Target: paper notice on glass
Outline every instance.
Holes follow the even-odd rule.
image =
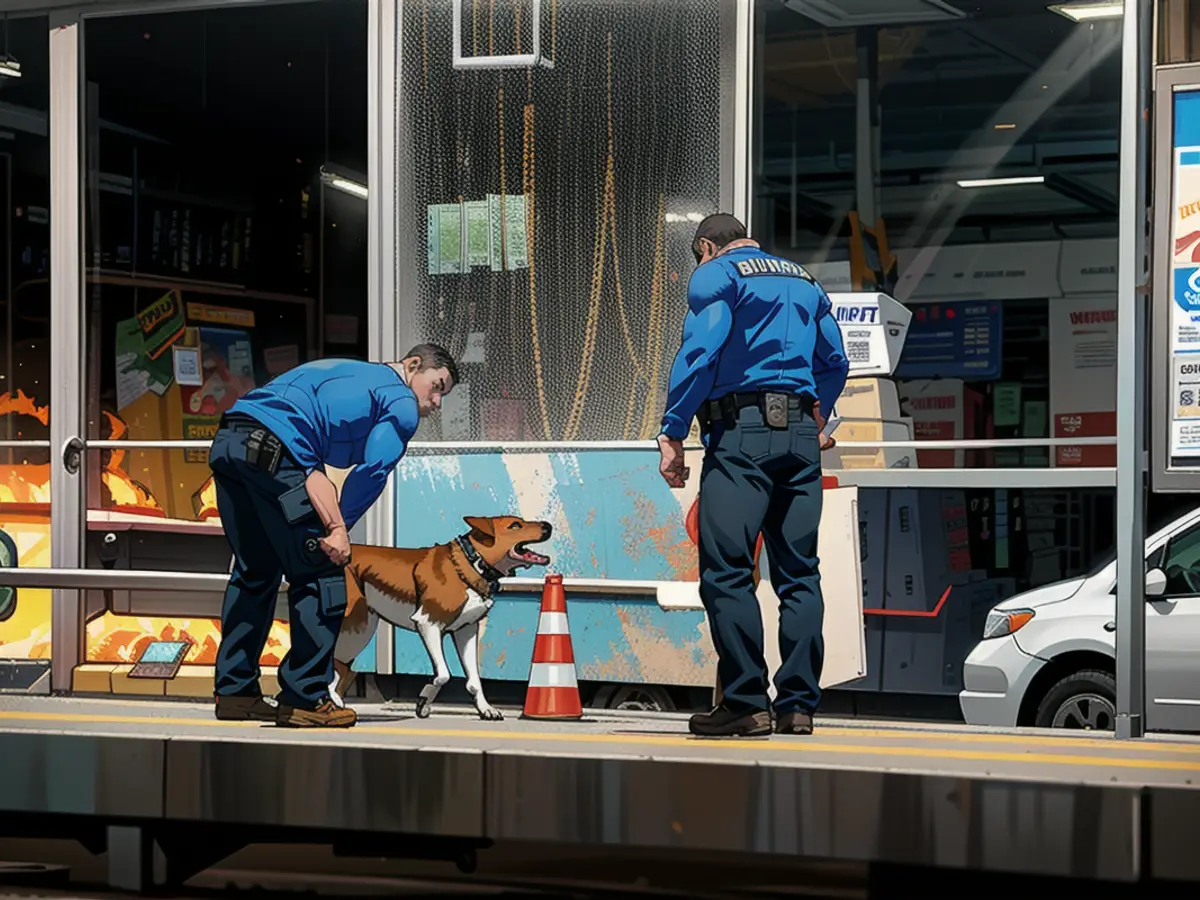
[[[526,220],[526,198],[522,195],[505,197],[504,210],[506,267],[509,271],[529,268]]]
[[[440,250],[438,241],[439,227],[439,213],[440,207],[431,204],[427,209],[428,275],[440,275],[439,264],[439,258]]]
[[[1014,383],[1002,383],[996,385],[994,392],[994,426],[999,427],[1010,427],[1019,425],[1021,416],[1021,385]]]
[[[467,248],[468,266],[473,267],[486,267],[490,265],[491,257],[491,241],[489,208],[488,201],[473,201],[465,204],[467,219]]]
[[[1200,357],[1190,354],[1178,354],[1173,357],[1173,420],[1193,419],[1200,419]]]
[[[471,439],[471,417],[470,384],[465,382],[454,387],[449,394],[444,395],[440,414],[443,440],[452,441],[465,441]]]
[[[460,361],[463,363],[476,363],[483,364],[486,360],[486,334],[482,332],[472,332],[468,334],[465,348]]]
[[[1200,454],[1200,355],[1185,353],[1173,355],[1172,364],[1172,419],[1172,430],[1171,453],[1173,457]]]
[[[172,347],[174,376],[177,383],[182,386],[201,386],[204,382],[200,359],[200,348],[184,346],[177,344]]]
[[[490,247],[489,254],[489,262],[491,270],[498,272],[504,270],[503,233],[501,206],[501,196],[489,194],[487,198],[488,210]]]
[[[462,207],[458,204],[445,204],[439,207],[438,221],[439,267],[440,274],[460,274],[464,269],[464,260]]]
[[[1025,426],[1025,437],[1029,439],[1043,438],[1047,435],[1048,415],[1048,407],[1046,401],[1026,401],[1024,405]]]

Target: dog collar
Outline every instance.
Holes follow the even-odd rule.
[[[456,543],[466,556],[473,569],[487,582],[490,592],[494,594],[499,591],[501,574],[484,560],[470,541],[467,535],[460,535],[455,538]]]

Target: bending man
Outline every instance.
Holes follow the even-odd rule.
[[[457,367],[447,352],[434,344],[418,345],[398,364],[329,359],[305,363],[240,398],[223,418],[209,454],[219,513],[235,559],[222,610],[222,637],[216,664],[216,717],[225,720],[257,720],[298,727],[350,727],[357,721],[353,710],[336,707],[328,689],[333,680],[333,652],[348,602],[343,569],[351,554],[348,531],[379,497],[417,428],[419,418],[436,410],[457,381]],[[287,575],[291,648],[279,667],[280,694],[271,701],[261,695],[259,662],[271,626],[279,587]],[[342,485],[341,501],[325,467],[351,470]]]

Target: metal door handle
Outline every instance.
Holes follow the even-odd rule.
[[[78,473],[80,469],[82,455],[85,449],[85,444],[79,437],[73,436],[64,444],[62,454],[62,460],[64,468],[69,474],[74,475]]]
[[[1116,623],[1112,621],[1106,623],[1103,627],[1106,632],[1115,632],[1116,628]]]

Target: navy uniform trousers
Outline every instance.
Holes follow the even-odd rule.
[[[699,545],[700,591],[718,658],[718,677],[727,709],[748,713],[768,709],[768,676],[764,655],[764,626],[753,583],[754,550],[761,531],[768,556],[770,581],[780,601],[779,634],[781,665],[775,677],[776,713],[814,713],[822,696],[819,685],[824,653],[822,630],[824,609],[818,569],[817,541],[822,505],[819,435],[815,419],[792,402],[786,429],[769,429],[759,406],[748,406],[739,411],[733,428],[718,418],[706,428],[707,444],[699,490]]]
[[[266,453],[257,453],[257,460],[248,460],[248,443],[254,433],[270,436],[259,424],[246,419],[228,419],[220,428],[209,451],[219,513],[235,559],[223,603],[221,640],[216,661],[216,694],[224,696],[259,696],[260,658],[271,627],[281,580],[287,575],[291,649],[279,665],[280,702],[297,708],[313,709],[327,698],[334,675],[333,652],[348,602],[343,571],[322,550],[318,541],[326,532],[307,495],[304,471],[284,450],[273,467]]]

